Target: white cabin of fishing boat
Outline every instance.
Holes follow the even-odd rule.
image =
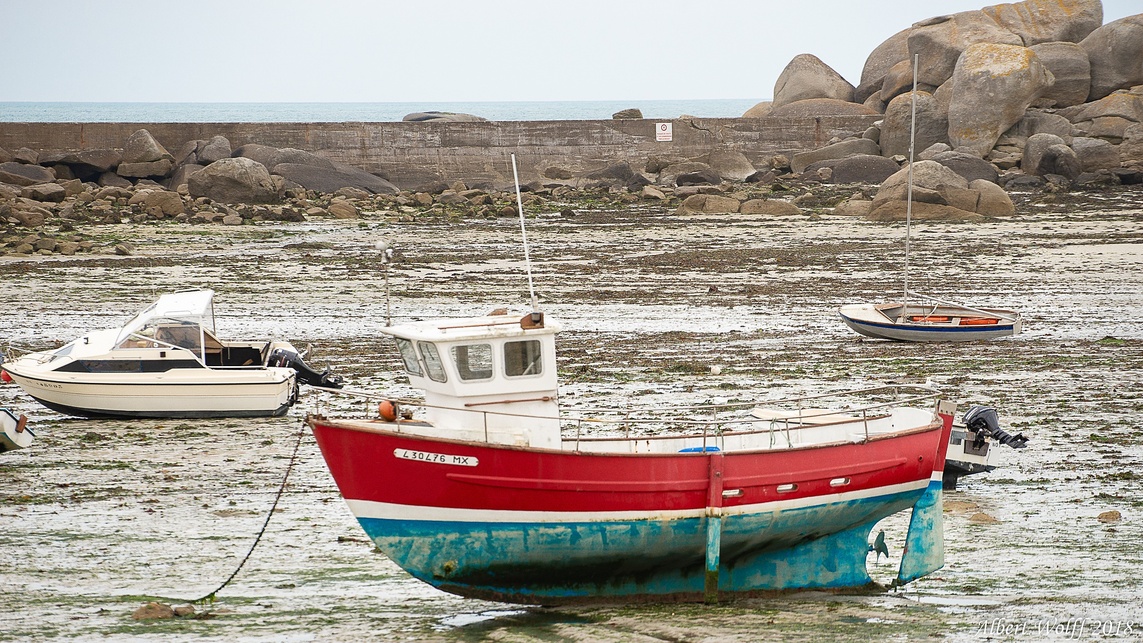
[[[536,312],[520,317],[504,314],[459,319],[415,322],[381,329],[394,338],[411,385],[422,390],[425,397],[425,420],[445,437],[559,449],[560,433],[556,364],[555,335],[561,328],[555,323],[546,323],[542,313]]]

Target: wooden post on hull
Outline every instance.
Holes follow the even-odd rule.
[[[722,474],[723,460],[722,452],[708,455],[709,471],[706,529],[704,603],[715,604],[719,599],[719,581],[723,487],[723,478]]]

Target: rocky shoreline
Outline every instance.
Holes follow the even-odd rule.
[[[758,104],[743,119],[809,119],[882,116],[872,126],[835,136],[817,148],[766,156],[715,140],[700,154],[665,153],[595,159],[591,168],[556,157],[521,185],[528,211],[575,211],[576,207],[621,208],[644,201],[681,213],[774,215],[838,213],[887,222],[905,218],[912,105],[917,104],[913,215],[925,219],[972,221],[1015,215],[1011,194],[1100,190],[1111,186],[1143,184],[1143,13],[1105,24],[1100,0],[1029,0],[924,20],[901,31],[871,51],[857,87],[809,53],[796,56],[777,79],[773,101]],[[0,252],[14,255],[131,252],[129,245],[94,243],[83,231],[85,225],[168,221],[226,225],[329,217],[349,219],[373,212],[399,221],[431,216],[491,218],[516,215],[513,186],[472,177],[462,166],[437,180],[400,187],[383,176],[302,149],[247,143],[235,147],[222,134],[184,142],[172,153],[145,129],[138,129],[116,148],[0,151]],[[473,115],[426,113],[405,117],[414,128],[465,127],[484,120]],[[615,113],[616,121],[642,118],[637,108]],[[427,147],[446,130],[432,129],[423,135]]]

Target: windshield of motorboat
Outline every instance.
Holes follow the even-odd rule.
[[[75,340],[59,348],[52,352],[48,362],[68,356],[79,340]]]
[[[135,316],[123,326],[116,340],[117,346],[134,334],[153,336],[153,331],[150,335],[144,331],[155,326],[165,324],[202,326],[207,333],[214,334],[215,330],[213,310],[213,292],[208,290],[202,291],[188,291],[165,295]]]

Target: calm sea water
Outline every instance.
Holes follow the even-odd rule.
[[[508,102],[398,102],[376,103],[109,103],[87,102],[0,102],[0,122],[135,122],[146,123],[169,122],[377,122],[400,121],[407,114],[426,111],[440,111],[470,114],[498,121],[591,120],[608,119],[621,109],[638,108],[646,118],[674,118],[684,115],[712,118],[738,117],[762,99],[708,99],[704,100],[651,100]]]

